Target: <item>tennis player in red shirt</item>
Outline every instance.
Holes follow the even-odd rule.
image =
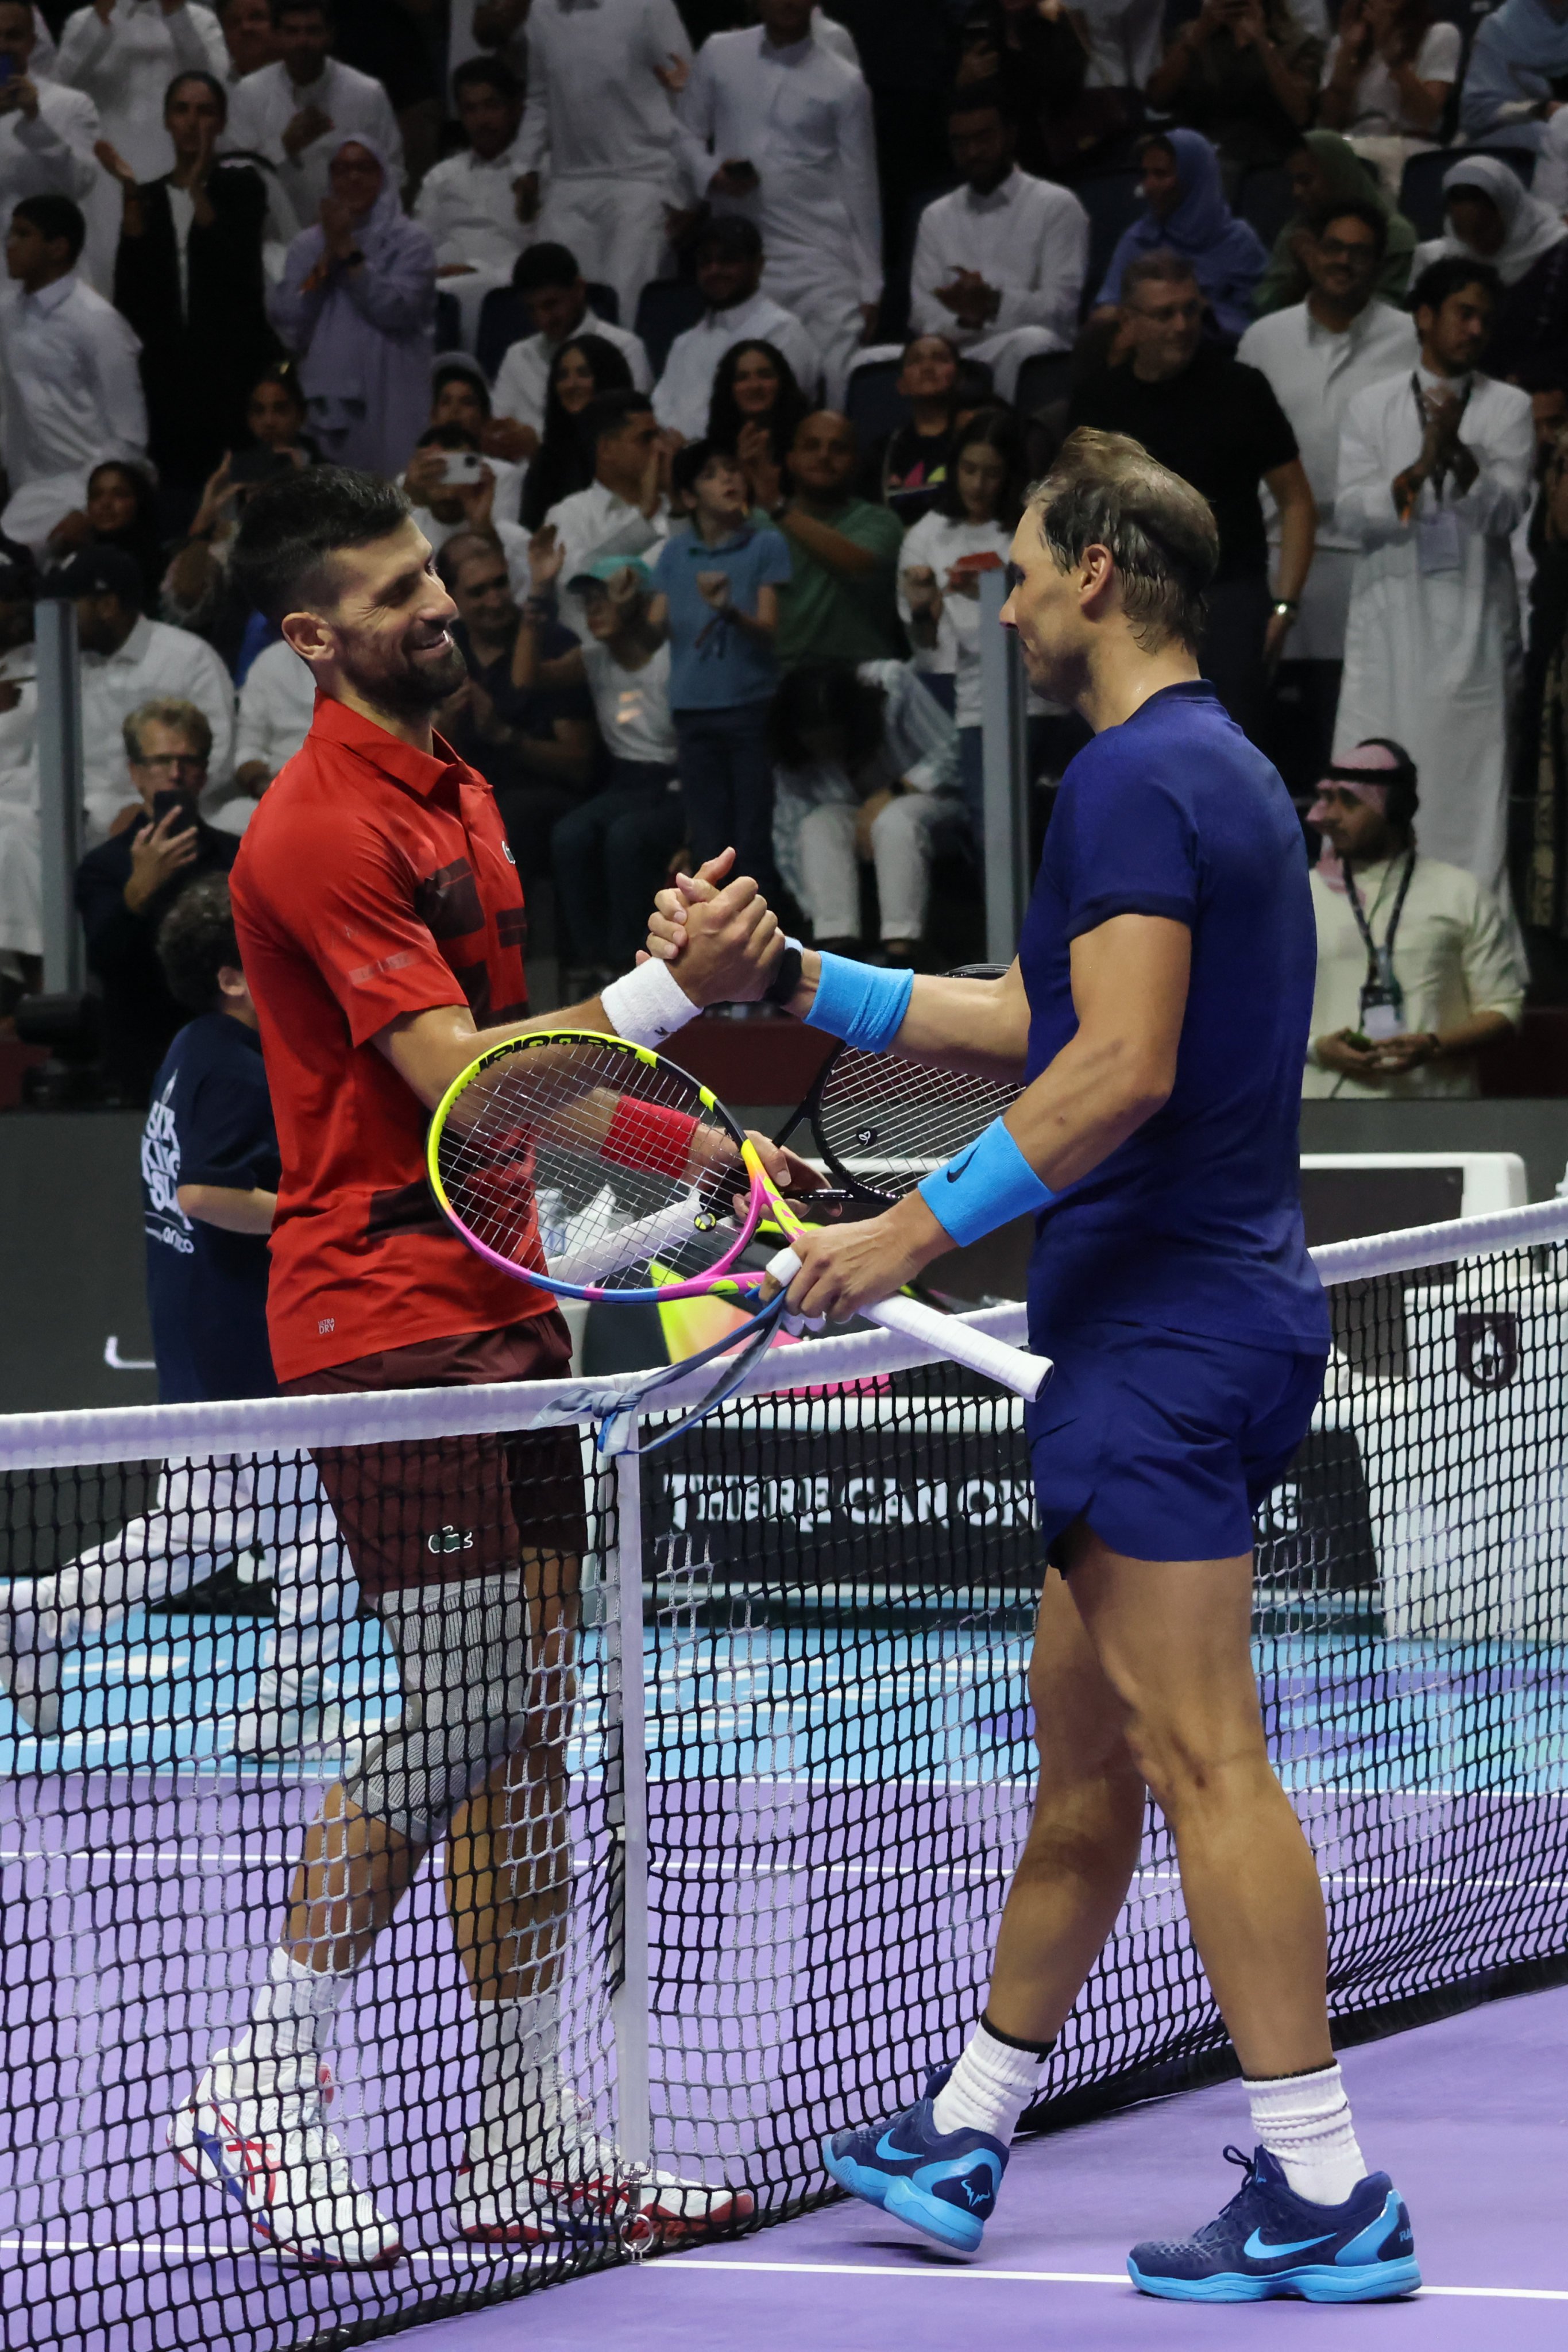
[[[569,1370],[568,1333],[550,1296],[488,1267],[445,1227],[424,1179],[426,1113],[487,1046],[529,1027],[586,1026],[658,1045],[704,1003],[751,996],[783,949],[776,920],[750,882],[732,884],[701,964],[646,964],[598,997],[531,1024],[526,1018],[523,897],[489,786],[433,732],[432,715],[466,675],[447,626],[456,613],[401,491],[365,475],[322,467],[264,489],[248,504],[233,558],[236,582],[313,670],[319,694],[311,733],[257,809],[231,878],[236,924],[258,1012],[283,1164],[268,1307],[279,1383],[296,1394],[551,1378]],[[313,2266],[375,2267],[401,2258],[398,2227],[359,2180],[327,2116],[324,2053],[338,2005],[431,1845],[445,1836],[447,1904],[477,2011],[480,2103],[449,2205],[455,2232],[489,2242],[569,2242],[605,2234],[636,2200],[668,2237],[710,2231],[751,2210],[746,2197],[659,2173],[628,2189],[625,2163],[566,2076],[560,2046],[571,1872],[566,1763],[584,1510],[579,1440],[569,1431],[322,1451],[315,1454],[363,1595],[397,1654],[405,1698],[398,1727],[369,1742],[358,1770],[327,1792],[247,2026],[211,2060],[169,2130],[180,2162],[228,2195],[279,2254]]]

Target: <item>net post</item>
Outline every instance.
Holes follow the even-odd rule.
[[[984,842],[986,950],[988,961],[1005,965],[1015,958],[1027,898],[1028,805],[1026,693],[1016,633],[1001,625],[1000,615],[1008,593],[1008,574],[1004,569],[980,572]]]
[[[75,606],[68,597],[45,595],[37,605],[37,749],[40,818],[40,888],[45,992],[60,994],[79,992],[84,984],[83,940],[75,908],[74,882],[79,860],[83,766],[79,655]]]
[[[618,2142],[629,2164],[646,2166],[652,2162],[649,2065],[649,1977],[647,1936],[648,1862],[644,1642],[642,1486],[637,1417],[632,1413],[618,1433],[622,1445],[616,1457],[616,1627],[619,1654],[618,1688],[608,1695],[614,1726],[619,1732],[622,1817],[619,1824],[621,1922],[619,1984],[611,2005],[616,2063]]]

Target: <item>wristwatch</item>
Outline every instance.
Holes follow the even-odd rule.
[[[1299,610],[1298,601],[1293,599],[1276,599],[1272,605],[1272,612],[1275,616],[1294,615]]]

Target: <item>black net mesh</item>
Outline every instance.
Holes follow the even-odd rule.
[[[1020,1408],[940,1367],[825,1391],[746,1398],[639,1465],[602,1473],[578,1434],[497,1443],[516,1528],[466,1547],[477,1440],[375,1449],[341,1454],[9,1473],[3,1495],[8,1667],[18,1715],[0,1714],[6,2142],[0,2179],[0,2339],[8,2347],[311,2346],[350,2342],[626,2257],[622,2230],[647,2213],[666,2239],[777,2217],[824,2193],[818,2133],[902,2104],[973,2020],[1032,1790],[1026,1667],[1038,1562]],[[1337,1347],[1317,1428],[1260,1518],[1256,1650],[1272,1751],[1319,1855],[1331,1901],[1333,2008],[1342,2020],[1391,2019],[1547,1968],[1568,1953],[1563,1680],[1568,1654],[1561,1250],[1541,1248],[1345,1286],[1333,1294]],[[299,1868],[345,1801],[424,1856],[318,2041],[336,2082],[331,2121],[358,2206],[326,2218],[395,2236],[403,2258],[385,2270],[301,2272],[265,2251],[231,2194],[180,2164],[195,2086],[247,2030]],[[1224,2037],[1186,1936],[1170,1841],[1152,1817],[1129,1904],[1047,2069],[1047,2112],[1062,2116],[1213,2063]],[[523,1881],[510,1958],[556,1979],[561,2015],[552,2151],[535,2162],[546,2097],[533,2045],[498,2043],[467,1990],[463,1953],[493,1947]],[[536,2245],[472,2238],[476,2132],[554,2183],[513,2202],[569,2232]],[[429,1565],[416,1591],[362,1608],[355,1556],[384,1587],[417,1537]],[[529,1758],[511,1845],[475,1814]],[[645,1621],[641,1682],[620,1673],[620,1624]],[[556,1594],[555,1650],[536,1603]],[[647,1803],[646,1940],[638,1840]]]

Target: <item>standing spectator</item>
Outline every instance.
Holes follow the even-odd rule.
[[[109,455],[141,463],[147,449],[146,413],[137,367],[139,340],[113,307],[84,284],[75,271],[86,236],[83,215],[63,195],[25,196],[15,205],[5,242],[10,285],[0,298],[0,442],[11,498],[0,519],[0,535],[38,552],[62,517],[83,503],[90,467]]]
[[[1122,122],[1130,127],[1140,119],[1149,81],[1162,62],[1163,9],[1161,0],[1085,0],[1075,12],[1088,41],[1089,53],[1085,79],[1086,92],[1119,100]],[[1107,110],[1108,128],[1114,124]]]
[[[957,95],[967,96],[972,89],[1004,85],[1017,124],[1018,157],[1026,172],[1046,179],[1067,179],[1091,166],[1095,152],[1108,136],[1126,129],[1129,118],[1118,99],[1104,91],[1086,92],[1090,47],[1082,13],[1053,0],[1042,8],[1033,0],[983,0],[964,16],[955,82]]]
[[[143,610],[153,611],[158,604],[164,564],[163,539],[158,528],[153,487],[145,469],[117,460],[110,460],[91,470],[84,507],[67,515],[50,534],[47,553],[49,563],[64,565],[75,552],[88,546],[119,548],[136,562],[141,577]]]
[[[559,347],[551,361],[545,405],[543,436],[523,485],[521,517],[526,530],[538,530],[552,509],[592,485],[595,468],[594,452],[585,425],[586,413],[597,397],[633,389],[630,369],[621,351],[597,332],[576,335]]]
[[[163,101],[170,80],[178,73],[195,69],[223,79],[228,59],[222,30],[211,10],[195,0],[93,0],[68,16],[61,37],[56,71],[59,80],[85,93],[96,104],[104,138],[129,164],[139,183],[154,181],[172,170],[175,157],[163,121]]]
[[[872,105],[874,154],[879,175],[887,276],[895,284],[907,274],[914,200],[932,187],[931,158],[941,155],[946,103],[953,76],[953,0],[836,0],[836,16],[852,36]],[[742,12],[737,9],[713,15],[714,25],[732,26]]]
[[[243,676],[247,660],[257,651],[255,614],[229,583],[228,562],[241,508],[256,488],[288,466],[301,468],[316,461],[318,452],[305,436],[306,408],[291,363],[267,370],[253,388],[247,404],[245,446],[226,457],[209,478],[185,539],[174,552],[163,575],[158,603],[163,618],[210,643],[237,677]]]
[[[868,863],[876,873],[881,940],[874,961],[907,968],[914,965],[925,928],[932,852],[945,835],[955,842],[964,832],[954,725],[908,664],[874,660],[857,667],[837,664],[795,669],[782,683],[770,716],[770,741],[777,767],[773,846],[780,872],[808,919],[815,945],[823,951],[862,957],[859,866]]]
[[[329,194],[332,161],[350,135],[361,139],[381,159],[395,199],[405,173],[402,136],[389,100],[381,84],[331,56],[335,18],[328,0],[272,0],[279,59],[245,79],[233,92],[226,143],[228,149],[258,153],[273,165],[298,232],[310,229]]]
[[[1463,868],[1506,903],[1507,792],[1520,636],[1517,592],[1510,540],[1531,499],[1534,449],[1530,394],[1481,375],[1479,366],[1499,299],[1499,280],[1488,266],[1449,257],[1426,268],[1412,293],[1421,357],[1415,379],[1405,371],[1357,394],[1346,414],[1336,501],[1336,524],[1357,546],[1335,743],[1342,748],[1378,734],[1405,744],[1422,777],[1424,844],[1429,855]]]
[[[89,967],[102,983],[103,1067],[110,1087],[127,1103],[145,1105],[153,1079],[184,1017],[166,984],[154,948],[159,926],[183,891],[205,874],[228,872],[238,846],[231,835],[213,830],[198,814],[213,739],[205,712],[185,699],[164,696],[141,704],[123,717],[122,742],[130,785],[140,801],[110,837],[88,852],[78,869],[74,898],[84,929]]]
[[[781,591],[777,656],[782,669],[810,662],[898,657],[901,650],[895,587],[904,527],[888,509],[855,497],[852,488],[859,464],[854,431],[847,417],[824,410],[803,420],[789,456],[789,493],[773,517],[790,541],[793,573]]]
[[[1373,173],[1346,141],[1330,131],[1308,132],[1289,160],[1289,173],[1298,209],[1277,236],[1267,270],[1254,291],[1253,307],[1258,318],[1303,300],[1310,283],[1310,222],[1337,205],[1374,206],[1384,217],[1383,257],[1375,291],[1390,302],[1402,299],[1408,285],[1417,240],[1415,226],[1388,202]]]
[[[909,416],[873,452],[867,474],[880,498],[907,527],[930,509],[938,491],[948,480],[959,404],[960,362],[956,345],[946,333],[917,335],[905,344],[897,390],[909,406]]]
[[[216,12],[228,55],[224,79],[230,91],[246,77],[276,61],[280,53],[269,0],[220,0]]]
[[[1464,38],[1458,22],[1434,20],[1431,0],[1344,0],[1326,57],[1319,108],[1323,127],[1344,134],[1358,153],[1376,167],[1390,195],[1397,196],[1405,163],[1413,153],[1427,152],[1440,141],[1444,116],[1461,63]]]
[[[1311,787],[1329,755],[1339,694],[1356,541],[1336,527],[1335,496],[1345,416],[1352,398],[1371,385],[1413,368],[1418,352],[1415,330],[1407,313],[1374,298],[1386,220],[1381,206],[1364,201],[1336,211],[1331,206],[1310,228],[1303,253],[1311,289],[1305,301],[1258,319],[1242,340],[1237,357],[1266,376],[1294,435],[1315,502],[1317,530],[1313,557],[1286,646],[1280,685],[1296,688],[1302,722],[1280,763],[1293,790]],[[1278,573],[1278,518],[1271,530]]]
[[[756,223],[766,254],[765,291],[803,322],[824,362],[828,400],[839,403],[856,352],[874,333],[882,288],[880,210],[869,94],[858,72],[812,35],[810,0],[758,0],[759,27],[714,34],[702,47],[680,103],[694,191],[721,214],[740,212]]]
[[[487,453],[518,462],[533,458],[544,426],[552,364],[566,342],[590,332],[614,346],[626,362],[628,384],[641,393],[652,392],[653,375],[644,347],[635,333],[600,319],[590,308],[586,283],[575,257],[564,246],[541,242],[523,255],[514,268],[511,283],[525,298],[533,320],[534,332],[509,347],[495,378],[493,404],[496,421],[486,439]]]
[[[310,730],[314,711],[314,685],[310,667],[282,640],[265,647],[251,664],[239,692],[235,744],[236,806],[244,798],[255,803],[302,744]]]
[[[552,860],[570,955],[562,982],[568,1003],[595,992],[600,984],[630,969],[646,934],[647,910],[684,837],[685,819],[676,774],[677,738],[670,709],[670,647],[667,637],[649,619],[656,583],[647,566],[636,559],[603,558],[566,585],[578,594],[588,634],[584,642],[546,661],[540,656],[541,628],[550,626],[557,559],[552,549],[540,548],[513,659],[512,682],[521,690],[588,688],[608,760],[608,780],[592,797],[559,819],[552,835]]]
[[[426,18],[434,12],[428,0],[331,0],[336,24],[334,47],[337,58],[383,87],[396,117],[411,184],[420,183],[439,154],[445,112],[436,69],[423,25],[415,17]]]
[[[670,695],[691,854],[699,865],[732,845],[739,870],[763,880],[772,876],[772,772],[766,744],[768,709],[780,676],[774,648],[779,627],[780,589],[791,577],[791,552],[779,530],[752,525],[745,476],[736,459],[699,441],[676,453],[671,480],[689,509],[691,529],[666,541],[652,572],[658,596],[650,614],[655,627],[668,630],[670,647]]]
[[[1465,141],[1539,149],[1545,142],[1547,127],[1561,103],[1560,91],[1568,76],[1568,12],[1550,0],[1503,0],[1503,5],[1482,17],[1475,31],[1460,92],[1459,128]]]
[[[472,300],[493,288],[509,283],[515,262],[535,234],[532,222],[523,220],[524,169],[519,141],[523,95],[519,77],[500,58],[475,58],[458,67],[453,78],[454,102],[468,146],[436,164],[424,177],[414,213],[433,240],[440,278],[475,281],[451,289]]]
[[[713,220],[702,235],[697,252],[697,281],[710,307],[702,320],[674,340],[653,396],[659,423],[689,440],[704,435],[719,369],[727,353],[743,340],[765,340],[784,355],[796,383],[814,403],[821,394],[822,363],[816,347],[800,320],[760,289],[764,269],[763,240],[752,221],[726,215]]]
[[[949,147],[954,167],[964,175],[965,185],[928,205],[920,219],[911,278],[910,324],[918,333],[942,333],[991,369],[999,393],[1010,401],[1021,362],[1034,353],[1066,351],[1076,333],[1088,259],[1089,217],[1070,191],[1024,173],[1016,165],[1016,129],[1000,87],[981,87],[955,93],[949,115]]]
[[[267,190],[258,172],[243,163],[220,162],[216,152],[228,107],[224,86],[208,74],[189,73],[173,81],[163,114],[177,160],[170,175],[142,187],[115,161],[123,193],[123,215],[115,270],[115,303],[141,340],[141,372],[149,420],[149,445],[168,505],[189,516],[213,467],[240,436],[249,389],[279,351],[266,317],[262,247],[267,214]]]
[[[1252,227],[1233,215],[1223,196],[1218,157],[1210,142],[1195,131],[1178,129],[1149,137],[1139,149],[1146,214],[1121,236],[1096,300],[1099,307],[1119,302],[1124,269],[1134,260],[1157,249],[1175,254],[1187,262],[1203,292],[1218,334],[1235,341],[1249,324],[1254,290],[1268,264],[1268,255]]]
[[[589,570],[595,558],[604,555],[648,555],[668,534],[670,518],[668,493],[670,457],[647,396],[629,390],[597,394],[584,410],[579,428],[593,462],[593,478],[586,488],[563,499],[547,511],[542,528],[553,532],[562,551],[561,578],[568,582]],[[580,604],[568,591],[563,607],[564,622],[581,637],[585,626]]]
[[[392,478],[405,466],[426,414],[436,309],[435,257],[426,231],[403,215],[390,161],[362,136],[341,142],[331,161],[331,193],[321,201],[321,226],[303,231],[289,248],[282,280],[268,300],[271,320],[300,360],[300,380],[307,396],[311,433],[327,459]]]
[[[1456,162],[1444,175],[1447,234],[1420,247],[1416,258],[1418,269],[1437,259],[1458,258],[1493,268],[1502,287],[1486,352],[1493,373],[1515,381],[1542,363],[1568,360],[1568,227],[1555,209],[1527,191],[1512,169],[1501,159],[1482,155]]]
[[[539,215],[541,237],[570,247],[588,278],[614,288],[625,324],[633,320],[640,290],[660,269],[667,244],[666,211],[680,190],[673,100],[690,64],[690,48],[673,0],[597,0],[591,9],[562,0],[533,0],[527,17],[528,90],[521,137],[526,203],[538,201],[542,170],[548,160],[550,180]]]
[[[1317,934],[1317,975],[1303,1095],[1339,1099],[1462,1098],[1479,1094],[1475,1051],[1518,1025],[1526,979],[1502,909],[1469,873],[1419,852],[1414,827],[1418,804],[1416,771],[1401,745],[1375,739],[1353,747],[1328,769],[1309,815],[1321,834],[1321,850],[1310,882]]]
[[[795,433],[812,406],[782,350],[766,340],[748,340],[730,347],[715,373],[705,436],[712,446],[740,459],[752,506],[771,510],[782,496],[784,469]]]
[[[35,59],[37,39],[31,0],[0,0],[0,229],[8,222],[14,204],[24,195],[60,194],[81,205],[90,194],[100,178],[93,149],[101,133],[97,110],[87,94],[43,78]]]
[[[1198,655],[1202,670],[1232,717],[1251,733],[1260,722],[1267,661],[1283,651],[1313,556],[1315,507],[1295,436],[1265,376],[1203,340],[1204,299],[1190,264],[1183,257],[1155,252],[1130,263],[1122,278],[1121,323],[1131,360],[1080,383],[1069,400],[1067,431],[1088,425],[1131,436],[1160,462],[1198,488],[1214,509],[1219,535],[1220,564],[1208,593],[1208,624]],[[1277,590],[1270,599],[1268,543],[1258,490],[1266,483],[1280,516]]]
[[[1312,117],[1324,55],[1324,41],[1295,16],[1286,0],[1205,0],[1198,13],[1178,27],[1146,87],[1150,105],[1209,137],[1230,172],[1282,164]]]

